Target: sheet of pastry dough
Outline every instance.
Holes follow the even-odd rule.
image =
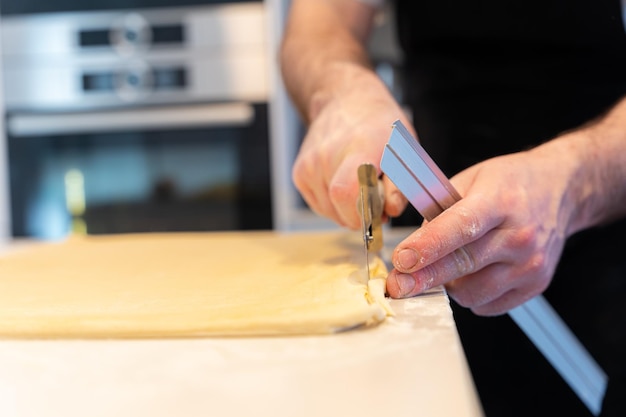
[[[379,258],[371,261],[371,281],[366,276],[362,243],[353,238],[357,233],[306,233],[280,234],[267,232],[144,234],[73,238],[61,243],[40,244],[0,257],[0,338],[124,338],[325,334],[379,322],[392,313],[384,297],[385,266]]]

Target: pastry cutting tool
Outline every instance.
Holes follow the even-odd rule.
[[[608,381],[606,374],[541,294],[540,295],[509,311],[508,314],[556,370],[592,413],[597,416],[600,412]],[[391,134],[382,156],[381,169],[391,180],[428,222],[462,198],[443,173],[418,142],[399,120],[393,124]]]
[[[382,228],[383,202],[381,185],[379,183],[376,169],[373,164],[366,163],[359,166],[357,171],[360,191],[358,204],[361,217],[363,238],[365,251],[366,269],[368,278],[370,277],[369,258],[369,253],[377,253],[382,249],[383,245]]]

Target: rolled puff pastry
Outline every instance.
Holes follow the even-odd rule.
[[[385,298],[386,267],[380,258],[370,257],[371,278],[366,277],[362,243],[351,233],[316,233],[231,232],[223,233],[139,234],[73,238],[60,243],[36,244],[0,257],[0,338],[133,338],[326,334],[381,322],[392,312]]]

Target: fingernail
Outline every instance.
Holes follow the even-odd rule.
[[[396,267],[401,270],[405,271],[409,271],[414,268],[418,261],[418,255],[416,251],[412,249],[401,249],[396,256],[396,263],[397,263]]]
[[[413,290],[415,286],[415,279],[411,275],[407,274],[396,274],[396,282],[398,286],[400,292],[399,296],[403,297],[409,295]]]

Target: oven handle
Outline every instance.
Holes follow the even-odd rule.
[[[48,114],[28,114],[20,113],[8,115],[7,128],[11,136],[16,137],[39,136],[86,133],[101,133],[110,132],[180,128],[233,126],[238,127],[251,124],[254,119],[254,107],[248,103],[225,103],[219,104],[191,105],[132,109],[100,111],[94,112]]]

